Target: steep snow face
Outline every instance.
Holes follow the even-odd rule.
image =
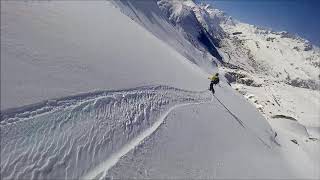
[[[213,13],[209,11],[213,9],[211,9],[210,10],[209,5],[204,6],[200,6],[193,4],[195,3],[190,3],[190,1],[186,1],[184,4],[191,7],[192,11],[194,12],[196,17],[199,22],[205,29],[215,40],[216,46],[220,47],[220,43],[219,45],[220,39],[221,39],[225,36],[225,32],[224,31],[221,27],[220,25],[221,21],[228,21],[224,18],[223,14],[220,14],[220,11],[217,10]]]
[[[171,22],[175,25],[181,25],[177,27],[182,29],[180,30],[187,32],[192,36],[196,37],[201,29],[202,28],[198,25],[197,20],[193,12],[186,6],[182,3],[178,1],[159,1],[158,4],[160,8],[168,17]]]
[[[149,31],[155,36],[172,47],[173,48],[193,64],[197,65],[200,68],[207,73],[211,73],[216,71],[216,58],[205,52],[203,48],[201,49],[195,47],[193,43],[186,38],[186,33],[181,31],[184,29],[179,29],[175,27],[161,8],[158,4],[156,0],[143,1],[118,0],[111,2],[120,9],[120,11]]]
[[[2,7],[1,14],[1,110],[37,102],[45,99],[59,97],[77,93],[91,91],[95,89],[116,89],[134,87],[152,84],[165,84],[188,89],[203,89],[207,87],[206,74],[196,65],[186,60],[186,58],[159,39],[124,15],[109,2],[61,2],[57,1],[47,2],[1,2]],[[202,61],[212,71],[214,67],[209,65],[208,61]]]
[[[216,48],[218,44],[216,41],[207,31],[201,24],[192,8],[195,7],[193,3],[189,2],[169,0],[159,0],[158,4],[160,8],[169,19],[172,24],[183,33],[185,38],[194,46],[198,48],[199,50],[208,52],[218,60],[221,62],[222,58],[219,52]]]

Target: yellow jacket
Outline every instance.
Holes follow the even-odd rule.
[[[210,77],[207,78],[211,80],[212,81],[214,81],[219,78],[217,77],[219,76],[213,75]]]

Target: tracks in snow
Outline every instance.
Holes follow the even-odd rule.
[[[272,147],[261,138],[252,130],[244,124],[244,122],[233,113],[229,110],[230,109],[226,107],[224,103],[219,100],[214,94],[213,96],[227,111],[239,124],[243,128],[247,129],[247,132],[249,132],[255,137],[264,145],[269,148],[270,148]],[[280,145],[276,142],[275,137],[271,137],[272,142],[277,143],[275,144]]]
[[[97,175],[101,172],[99,168],[106,170],[105,167],[110,167],[123,155],[132,149],[146,137],[153,133],[160,125],[171,110],[178,106],[194,103],[208,102],[212,98],[208,93],[187,91],[165,86],[149,86],[137,88],[115,91],[99,91],[72,96],[58,99],[50,100],[24,107],[6,110],[1,113],[1,178],[6,179],[48,179],[52,178],[63,179],[72,179],[79,178],[84,175]]]
[[[156,131],[164,121],[167,116],[168,116],[170,112],[179,107],[180,107],[192,104],[200,104],[201,102],[199,103],[191,103],[179,104],[174,106],[170,108],[160,116],[156,122],[150,127],[133,139],[125,145],[117,152],[113,154],[106,160],[96,167],[91,170],[80,179],[95,179],[100,178],[104,179],[106,177],[108,170],[114,166],[120,159],[123,156],[140,144],[146,138]]]
[[[228,112],[244,129],[245,127],[245,126],[242,120],[240,119],[227,108],[214,94],[213,97],[215,97],[215,98]]]

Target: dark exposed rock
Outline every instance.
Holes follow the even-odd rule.
[[[231,33],[234,35],[242,34],[242,32],[233,32],[235,33]]]
[[[320,82],[315,80],[308,79],[306,80],[297,78],[292,80],[292,79],[289,78],[291,77],[287,77],[287,78],[286,84],[296,87],[304,88],[309,89],[316,90],[320,90]]]
[[[296,119],[290,116],[282,115],[275,115],[271,117],[274,118],[280,118],[287,119],[295,121],[298,121]]]
[[[308,43],[306,43],[303,50],[306,51],[312,50],[313,48],[312,44]]]
[[[311,64],[315,67],[316,67],[320,68],[320,61],[316,62],[311,62]]]
[[[265,40],[268,41],[274,42],[274,39],[276,38],[270,37],[269,37]]]
[[[231,69],[239,69],[243,70],[243,68],[233,64],[226,62],[225,63],[224,61],[223,66],[228,68]]]
[[[248,86],[259,87],[263,86],[260,84],[256,84],[254,81],[254,80],[247,78],[240,78],[242,79],[238,79],[237,82],[238,83],[247,85]]]
[[[238,73],[232,72],[226,72],[225,74],[225,78],[227,79],[229,83],[233,83],[237,81],[237,79],[243,78],[247,76],[246,75]]]
[[[235,83],[235,82],[237,83],[244,84],[248,86],[259,87],[263,86],[260,84],[255,83],[254,80],[253,80],[249,78],[245,75],[240,73],[232,72],[226,72],[225,75],[226,80],[227,78],[228,83]]]
[[[222,62],[222,57],[217,50],[215,46],[216,43],[219,47],[219,42],[211,37],[204,29],[199,33],[198,39],[201,44],[206,48],[211,55],[215,57],[221,62]]]

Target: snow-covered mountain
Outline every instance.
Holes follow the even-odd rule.
[[[276,32],[237,21],[223,12],[207,4],[202,4],[198,5],[191,1],[158,0],[156,5],[156,1],[150,1],[148,7],[152,7],[153,12],[159,8],[162,12],[161,16],[166,16],[168,21],[184,38],[188,42],[183,44],[190,44],[202,53],[205,61],[211,61],[219,66],[221,73],[225,76],[227,81],[256,107],[271,123],[279,117],[283,117],[295,119],[297,124],[306,130],[307,137],[312,138],[320,138],[320,96],[319,92],[320,88],[320,49],[301,37],[285,32]],[[133,19],[149,29],[156,35],[160,32],[154,31],[149,26],[140,19],[151,19],[149,15],[141,7],[145,7],[146,2],[138,2],[118,1],[116,2],[125,14],[130,14]],[[123,6],[124,2],[128,3],[131,8],[129,13]],[[197,61],[199,57],[191,57],[191,54],[184,57]],[[151,24],[156,28],[159,24]]]
[[[217,21],[216,25],[223,29],[224,35],[220,39],[220,46],[219,51],[223,56],[224,61],[221,68],[229,82],[236,89],[252,102],[271,123],[277,123],[274,119],[279,117],[293,119],[301,126],[307,130],[308,137],[313,138],[320,138],[320,130],[320,96],[319,92],[320,88],[320,51],[318,47],[314,46],[308,41],[287,32],[277,32],[247,24],[234,20],[226,15],[222,12],[207,5],[203,5],[193,9],[199,14],[207,14],[211,21]],[[205,28],[209,22],[202,20],[205,18],[199,18]]]
[[[275,32],[239,22],[219,10],[204,4],[198,5],[191,1],[160,0],[140,1],[117,0],[113,1],[1,1],[1,148],[0,171],[1,179],[63,179],[154,178],[162,179],[175,178],[205,179],[210,178],[320,178],[320,162],[317,157],[320,151],[319,134],[319,71],[320,57],[319,48],[297,36],[284,32]],[[220,71],[221,82],[213,96],[207,91],[209,74]]]

